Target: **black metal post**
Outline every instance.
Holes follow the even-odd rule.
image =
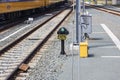
[[[61,40],[61,53],[62,55],[66,54],[64,50],[64,40]]]
[[[68,0],[64,0],[66,4],[67,2],[68,4]]]

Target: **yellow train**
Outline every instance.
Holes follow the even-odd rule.
[[[64,0],[0,0],[0,19],[4,19],[2,18],[7,19],[8,19],[12,17],[13,18],[14,17],[18,17],[24,14],[25,15],[27,15],[35,12],[39,12],[40,9],[51,6],[52,5],[63,3],[66,1]]]

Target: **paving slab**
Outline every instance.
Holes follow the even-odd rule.
[[[120,74],[119,65],[120,67],[120,51],[116,46],[115,44],[102,27],[101,24],[105,24],[114,34],[120,41],[119,31],[120,31],[119,25],[120,17],[118,16],[107,13],[93,9],[89,8],[87,9],[90,14],[92,14],[92,20],[93,18],[92,24],[93,28],[92,29],[92,34],[90,34],[90,39],[88,40],[89,50],[88,49],[89,56],[86,58],[80,58],[79,55],[79,46],[73,46],[72,48],[72,43],[75,42],[75,24],[72,22],[75,22],[75,16],[73,12],[69,19],[65,21],[66,25],[62,25],[62,27],[66,27],[68,29],[69,33],[69,35],[67,35],[67,39],[65,42],[65,51],[67,55],[60,55],[60,40],[59,40],[56,38],[51,45],[51,46],[41,57],[41,59],[35,68],[33,68],[33,70],[30,75],[27,80],[119,80]],[[118,44],[120,44],[119,41]]]
[[[104,18],[109,16],[114,18],[118,16],[111,16],[111,14],[103,13],[93,9],[89,9],[88,11],[92,13],[93,21],[93,32],[94,33],[90,34],[90,40],[88,40],[89,46],[89,51],[88,49],[89,57],[87,58],[80,58],[79,55],[79,48],[77,49],[72,49],[74,50],[70,52],[71,55],[74,54],[73,56],[68,56],[68,60],[64,63],[62,70],[63,68],[63,74],[62,72],[60,76],[59,74],[58,80],[119,80],[120,72],[119,68],[120,64],[120,52],[116,45],[115,44],[112,40],[104,30],[101,26],[100,24],[103,23],[109,25],[113,25],[113,23],[110,24],[108,19],[108,22],[106,18],[106,21]],[[73,25],[71,24],[71,26],[75,26]],[[110,22],[112,20],[111,18]],[[113,28],[111,27],[110,27],[111,29]],[[101,17],[100,15],[101,13]],[[118,18],[119,20],[119,17]]]

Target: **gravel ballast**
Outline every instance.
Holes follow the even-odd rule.
[[[60,55],[60,52],[61,48],[60,50],[61,45],[61,41],[57,39],[57,34],[55,31],[54,36],[55,38],[54,39],[47,50],[43,53],[41,58],[37,64],[35,68],[34,67],[30,73],[29,78],[28,76],[27,80],[59,80],[57,79],[59,75],[63,72],[62,67],[67,59],[68,59],[69,56],[64,55]],[[71,29],[71,25],[73,25],[71,18],[70,16],[69,20],[66,20],[65,23],[64,27],[66,27],[70,33],[67,37],[67,40],[65,40],[65,51],[67,55],[70,53],[70,45],[72,42],[72,38],[71,34],[72,36],[71,32],[72,34],[70,27]],[[63,28],[63,25],[62,26]]]

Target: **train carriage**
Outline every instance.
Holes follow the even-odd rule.
[[[39,11],[40,7],[41,8],[47,7],[60,2],[64,2],[64,0],[0,0],[0,19],[4,17],[7,19],[10,19],[11,17],[14,18],[18,17],[24,14],[25,15],[27,15],[28,13],[28,15],[34,12]]]
[[[36,8],[45,6],[44,2],[45,4],[45,0],[30,0],[32,1],[28,0],[22,1],[24,0],[17,1],[13,1],[15,0],[11,1],[7,0],[9,1],[0,1],[0,13],[4,13],[11,12],[24,10]]]

